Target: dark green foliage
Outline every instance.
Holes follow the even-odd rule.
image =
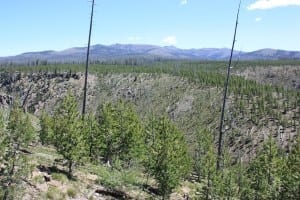
[[[5,175],[5,170],[7,170],[7,165],[4,165],[4,164],[8,158],[7,159],[7,154],[6,152],[8,148],[9,144],[8,142],[8,138],[4,125],[3,113],[1,111],[0,116],[0,187],[0,198],[2,199],[4,196],[5,192],[5,188],[4,184],[6,184]]]
[[[6,142],[7,138],[7,135],[5,127],[4,117],[2,111],[0,111],[0,145],[1,143],[0,148],[0,159],[2,159],[2,157],[5,151],[5,145],[7,141]],[[2,160],[0,160],[1,162],[2,164]]]
[[[53,121],[51,130],[53,130],[53,137],[52,142],[55,147],[60,154],[68,161],[68,173],[71,178],[72,175],[72,167],[75,161],[79,161],[83,157],[85,152],[83,140],[82,127],[82,120],[78,110],[76,101],[74,97],[69,95],[64,98],[62,102],[56,110],[53,117]]]
[[[15,105],[11,111],[10,112],[7,127],[10,137],[11,142],[15,144],[17,144],[17,151],[21,148],[26,148],[27,146],[32,140],[34,136],[33,133],[34,133],[34,129],[32,125],[28,115],[24,113],[22,109]]]
[[[220,174],[216,169],[215,165],[216,163],[217,157],[215,149],[213,136],[212,132],[207,129],[200,129],[197,133],[197,140],[195,152],[196,156],[195,157],[195,169],[197,173],[203,184],[203,186],[200,190],[201,194],[201,198],[206,199],[216,198],[220,193],[224,192],[223,183],[224,179],[220,179]]]
[[[232,165],[232,158],[230,154],[227,149],[224,149],[223,156],[223,166],[222,164],[223,169],[221,171],[217,171],[213,184],[214,188],[216,194],[219,199],[230,199],[238,196],[238,179],[243,179],[242,174],[238,174],[237,175],[235,166]]]
[[[210,130],[205,129],[201,129],[201,130],[197,132],[196,143],[197,141],[195,152],[195,159],[196,157],[195,163],[195,167],[196,171],[201,178],[205,178],[213,171],[209,172],[209,170],[213,170],[213,166],[216,160],[215,153],[215,149],[214,144],[213,135]]]
[[[50,115],[48,115],[44,110],[40,118],[40,126],[41,128],[39,132],[39,137],[42,144],[42,145],[47,144],[51,144],[51,141],[54,135],[53,136],[53,132],[51,128],[53,127],[53,121]]]
[[[296,144],[294,146],[292,151],[288,156],[285,164],[283,170],[282,186],[282,190],[280,196],[281,199],[300,199],[300,148],[300,133],[298,132]]]
[[[201,130],[197,132],[196,142],[195,155],[195,162],[194,167],[195,165],[195,170],[199,177],[199,181],[203,180],[204,184],[202,188],[201,187],[202,198],[205,199],[209,199],[209,198],[212,194],[212,180],[213,176],[216,172],[215,167],[214,168],[216,161],[216,154],[214,150],[213,141],[213,137],[211,133],[211,132],[206,129],[201,129]]]
[[[247,176],[250,182],[250,189],[244,197],[246,199],[278,199],[281,189],[282,179],[281,181],[282,173],[282,168],[284,165],[284,161],[279,152],[277,145],[271,137],[270,137],[264,145],[262,150],[258,154],[257,156],[250,164],[247,171]]]
[[[100,127],[95,116],[91,114],[89,114],[85,116],[83,122],[83,130],[82,134],[84,135],[85,144],[87,151],[89,157],[91,161],[99,161],[102,156],[101,151],[104,145],[104,136],[102,132],[100,131]]]
[[[236,185],[236,195],[237,199],[247,199],[246,197],[251,191],[250,186],[250,182],[247,176],[246,171],[247,170],[245,166],[243,165],[240,157],[239,156],[236,165],[232,166],[231,165],[232,173],[235,174],[234,179],[234,181]]]
[[[187,145],[185,141],[184,135],[165,117],[160,117],[155,119],[151,119],[146,130],[147,134],[146,138],[147,148],[147,157],[145,161],[145,165],[146,171],[150,174],[155,177],[159,185],[159,188],[163,196],[164,197],[168,197],[172,190],[179,184],[180,180],[186,176],[190,170],[191,165],[191,161],[188,152]]]
[[[216,171],[214,164],[215,164],[216,156],[212,137],[210,132],[203,128],[198,134],[197,140],[198,144],[195,150],[196,156],[195,165],[195,169],[198,173],[202,187],[199,189],[202,195],[201,199],[286,199],[298,199],[299,197],[300,182],[299,157],[299,143],[297,142],[292,151],[288,156],[284,156],[284,154],[279,148],[271,136],[265,142],[262,149],[257,154],[256,158],[252,160],[249,164],[242,164],[240,160],[235,161],[235,165],[230,155],[226,150],[223,154],[223,158],[222,171]]]
[[[18,193],[20,194],[21,190],[20,186],[20,182],[27,177],[28,173],[27,171],[28,167],[27,161],[25,156],[22,152],[22,150],[26,149],[34,137],[34,129],[32,125],[28,115],[24,113],[22,109],[15,105],[10,112],[6,129],[4,128],[3,123],[3,118],[1,114],[0,135],[1,135],[0,144],[0,150],[1,148],[0,157],[0,184],[1,188],[0,190],[0,194],[3,199],[12,199],[17,197]]]
[[[140,158],[143,154],[143,147],[142,143],[143,139],[142,130],[142,126],[140,121],[136,113],[131,106],[122,102],[115,104],[109,103],[104,105],[99,108],[98,121],[99,119],[100,128],[103,138],[103,146],[102,150],[104,158],[106,162],[111,162],[115,159],[120,159],[128,164],[135,158]]]

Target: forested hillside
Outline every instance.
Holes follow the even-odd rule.
[[[300,127],[300,61],[243,61],[234,63],[229,88],[229,93],[225,110],[224,135],[221,169],[216,170],[217,152],[217,140],[225,76],[226,62],[166,61],[140,65],[96,64],[91,65],[88,81],[87,115],[81,116],[83,92],[83,66],[79,65],[5,66],[1,68],[0,81],[1,90],[0,99],[1,109],[0,132],[0,196],[6,199],[300,199],[300,157],[299,153]]]

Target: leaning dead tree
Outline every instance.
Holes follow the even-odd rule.
[[[223,103],[221,112],[221,116],[219,129],[218,148],[217,157],[217,161],[216,166],[217,170],[220,170],[220,164],[222,160],[223,155],[222,151],[223,137],[223,127],[225,108],[226,104],[228,87],[230,78],[230,73],[232,62],[233,53],[236,40],[236,36],[238,24],[241,1],[242,0],[240,0],[237,13],[235,27],[233,41],[232,45],[231,52],[227,69],[227,75],[224,88],[224,92]]]
[[[89,31],[88,44],[87,51],[86,62],[85,73],[84,90],[83,103],[82,112],[82,116],[84,116],[86,111],[86,103],[87,87],[88,70],[89,65],[89,61],[90,47],[91,35],[93,23],[93,19],[94,11],[95,0],[93,0],[92,3],[92,7],[90,19],[90,24]]]

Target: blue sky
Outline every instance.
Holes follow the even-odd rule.
[[[173,45],[180,48],[206,48],[213,47],[217,48],[230,47],[232,42],[238,0],[96,0],[92,44],[103,44],[108,45],[117,43],[126,44],[132,43],[139,44],[151,44],[163,46]],[[87,45],[89,18],[91,2],[87,0],[1,0],[0,5],[0,56],[14,55],[30,51],[53,50],[60,50],[77,46],[81,47]],[[300,0],[243,0],[241,10],[237,37],[236,50],[249,51],[265,48],[273,48],[291,50],[300,50]]]

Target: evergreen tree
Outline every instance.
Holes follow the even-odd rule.
[[[103,148],[104,144],[104,137],[101,131],[100,132],[100,127],[95,116],[94,116],[90,114],[86,115],[84,119],[83,134],[85,138],[86,150],[87,148],[88,155],[91,161],[95,160],[98,161],[101,157],[101,149]]]
[[[196,170],[200,178],[202,179],[207,177],[207,167],[205,167],[205,164],[207,164],[209,158],[208,156],[210,149],[214,154],[214,147],[213,134],[207,129],[202,129],[198,131],[196,137],[196,142],[197,142],[195,151],[196,155],[196,160],[195,164]],[[213,160],[214,160],[214,158],[210,158]]]
[[[51,116],[49,116],[44,110],[40,118],[40,126],[41,128],[39,132],[39,137],[42,144],[42,145],[47,144],[51,144],[52,136],[53,138],[53,133],[52,129],[51,129],[53,125],[52,126],[53,121]]]
[[[298,130],[298,133],[296,143],[291,152],[288,156],[285,163],[283,171],[283,178],[282,190],[280,196],[281,199],[300,199],[300,148],[300,133]]]
[[[22,179],[26,179],[27,173],[27,163],[25,155],[21,152],[30,145],[29,144],[32,140],[34,136],[34,129],[28,116],[24,113],[22,109],[15,105],[10,112],[7,125],[6,130],[3,129],[3,122],[1,119],[1,142],[0,146],[1,150],[0,158],[1,162],[0,171],[0,184],[1,186],[0,193],[3,199],[11,199],[16,198],[17,192],[20,194],[20,188],[18,188]]]
[[[184,136],[166,117],[159,117],[159,118],[150,120],[147,129],[146,144],[147,142],[147,158],[145,161],[145,167],[147,172],[151,175],[155,177],[159,184],[159,188],[164,198],[168,198],[168,197],[171,192],[179,183],[182,178],[187,175],[190,170],[191,166],[191,162]]]
[[[4,117],[2,112],[0,109],[0,163],[2,163],[3,156],[5,151],[5,145],[6,133],[4,121]]]
[[[3,113],[1,111],[0,114],[0,198],[3,199],[5,192],[5,185],[3,184],[6,184],[4,180],[4,172],[6,171],[6,167],[7,167],[5,164],[7,158],[6,154],[8,143],[8,136],[6,131],[4,125]]]
[[[273,139],[270,135],[268,140],[264,143],[262,150],[258,154],[256,158],[250,163],[247,173],[248,177],[250,180],[250,187],[251,189],[248,194],[245,194],[245,199],[278,199],[280,190],[281,180],[281,175],[283,164],[283,159],[281,159],[277,145]]]
[[[224,149],[223,157],[224,159],[223,169],[221,171],[217,171],[217,173],[215,176],[213,187],[214,187],[214,191],[218,198],[219,199],[235,199],[237,196],[238,190],[237,192],[236,176],[235,169],[233,165],[232,164],[232,158],[228,150]],[[241,178],[241,177],[242,176],[238,177]]]
[[[201,188],[202,198],[207,200],[212,198],[215,194],[215,188],[214,184],[217,177],[217,172],[215,168],[216,158],[215,145],[214,147],[213,134],[207,129],[202,129],[197,132],[197,143],[195,151],[196,153],[196,161],[195,166],[196,171],[199,176],[199,177],[204,183],[203,187]]]
[[[102,151],[106,162],[111,162],[115,159],[120,159],[124,161],[128,164],[133,160],[131,159],[140,158],[143,153],[143,147],[142,140],[143,142],[142,126],[140,121],[136,113],[132,107],[122,102],[115,104],[109,103],[104,105],[100,107],[98,117],[99,122],[101,131],[104,139],[103,143],[103,147]]]
[[[84,156],[84,146],[82,130],[82,120],[80,115],[78,111],[77,103],[74,97],[69,95],[64,98],[62,102],[56,110],[53,117],[53,121],[51,130],[53,130],[53,144],[58,152],[68,161],[68,172],[69,178],[72,177],[72,170],[73,164]]]
[[[247,177],[246,170],[247,168],[242,165],[242,161],[240,155],[241,157],[240,152],[238,156],[237,164],[233,166],[233,173],[237,175],[235,177],[235,181],[237,188],[237,193],[236,195],[238,199],[246,199],[247,194],[250,194],[251,192],[249,179]]]

